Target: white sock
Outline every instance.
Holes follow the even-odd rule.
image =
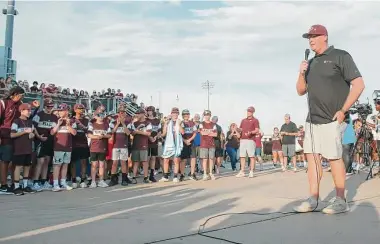
[[[66,184],[66,179],[61,179],[61,185],[66,185],[67,183]]]
[[[28,179],[23,179],[23,186],[25,189],[28,185]]]
[[[55,186],[59,186],[58,180],[53,180],[54,187]]]
[[[16,183],[15,181],[14,186],[15,184],[15,189],[19,188],[20,187],[18,182]]]

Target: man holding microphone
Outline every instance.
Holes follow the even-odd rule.
[[[345,197],[345,181],[346,175],[345,166],[342,159],[342,136],[347,124],[348,116],[347,111],[358,99],[364,89],[364,83],[360,73],[350,54],[344,50],[340,50],[328,45],[328,33],[326,28],[321,25],[314,25],[302,37],[308,39],[311,50],[316,54],[311,60],[305,60],[301,62],[299,76],[296,85],[297,93],[301,96],[307,94],[308,100],[309,113],[307,117],[305,129],[304,152],[307,158],[308,164],[308,174],[310,197],[304,202],[293,209],[298,212],[307,212],[312,211],[318,206],[319,198],[319,184],[322,177],[321,157],[327,158],[330,163],[336,189],[336,196],[322,212],[328,214],[335,214],[345,212],[349,210]]]

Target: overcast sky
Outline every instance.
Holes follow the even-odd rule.
[[[291,113],[293,121],[299,124],[303,123],[307,113],[306,98],[296,95],[295,85],[298,69],[308,42],[300,37],[313,24],[324,24],[329,32],[329,42],[337,48],[345,49],[352,55],[367,84],[363,100],[375,89],[380,89],[380,83],[377,77],[380,36],[380,2],[315,2],[274,2],[198,1],[190,2],[177,0],[166,2],[121,1],[117,2],[82,2],[50,1],[40,2],[16,1],[19,14],[15,19],[14,42],[14,57],[18,63],[17,78],[56,84],[65,87],[92,90],[100,90],[106,88],[121,88],[124,93],[134,93],[147,105],[159,105],[166,115],[172,106],[178,106],[181,110],[186,108],[193,112],[202,112],[207,106],[206,92],[200,85],[207,80],[214,82],[211,98],[211,108],[213,115],[218,115],[224,128],[231,122],[239,122],[244,117],[246,108],[253,105],[264,132],[271,133],[273,126],[282,126],[284,113]],[[5,32],[5,16],[0,16],[0,34]],[[2,0],[2,8],[7,4]]]

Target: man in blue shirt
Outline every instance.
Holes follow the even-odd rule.
[[[343,147],[343,159],[346,169],[346,175],[352,175],[352,165],[353,159],[351,156],[351,152],[353,148],[356,141],[356,137],[353,125],[353,120],[351,116],[350,117],[349,122],[345,130],[342,141]]]

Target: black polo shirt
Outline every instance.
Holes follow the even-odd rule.
[[[309,62],[309,67],[306,73],[307,90],[309,99],[310,111],[306,121],[315,124],[325,124],[333,122],[333,118],[337,111],[342,109],[350,90],[350,85],[351,81],[361,76],[359,71],[350,54],[344,50],[336,49],[331,45],[325,52],[312,58]]]

